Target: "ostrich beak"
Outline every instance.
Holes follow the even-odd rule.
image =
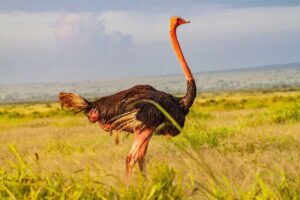
[[[191,22],[188,20],[180,19],[180,24],[186,24]]]

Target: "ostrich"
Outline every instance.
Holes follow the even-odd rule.
[[[153,104],[141,100],[151,100],[161,105],[177,122],[182,127],[184,126],[185,118],[196,97],[196,86],[195,81],[182,52],[176,34],[176,29],[183,24],[190,22],[174,15],[170,20],[170,36],[172,45],[184,73],[187,83],[187,90],[185,96],[181,97],[175,97],[170,94],[157,90],[149,85],[137,85],[131,88],[109,96],[105,96],[91,102],[76,94],[72,93],[67,93],[61,92],[59,95],[59,100],[62,107],[67,108],[76,112],[84,112],[87,116],[89,121],[93,123],[98,122],[101,128],[106,131],[125,131],[134,134],[133,145],[126,158],[126,172],[128,177],[130,177],[134,165],[137,161],[141,172],[144,168],[144,159],[150,139],[158,126],[164,123],[164,126],[156,132],[161,135],[174,136],[178,135],[180,131],[172,124],[168,120]]]

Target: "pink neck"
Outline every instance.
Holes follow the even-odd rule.
[[[180,64],[184,73],[186,80],[194,80],[193,76],[190,70],[182,52],[180,45],[178,41],[176,31],[176,26],[175,28],[171,28],[170,32],[170,36],[172,45],[177,57]]]

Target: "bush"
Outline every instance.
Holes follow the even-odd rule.
[[[271,114],[273,122],[277,123],[292,122],[296,122],[300,121],[300,104],[298,103],[291,104],[293,105],[278,108],[273,111],[271,111]]]

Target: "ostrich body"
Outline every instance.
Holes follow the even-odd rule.
[[[134,138],[133,145],[126,159],[126,163],[127,175],[130,176],[132,168],[137,161],[141,170],[143,170],[144,164],[144,159],[148,145],[153,133],[160,124],[164,123],[164,126],[156,134],[175,136],[179,134],[179,130],[175,128],[155,106],[141,100],[152,100],[159,104],[174,118],[181,127],[184,127],[185,118],[196,97],[196,85],[192,74],[186,62],[177,39],[176,30],[178,26],[190,22],[178,17],[172,17],[170,21],[170,32],[171,42],[183,70],[187,81],[187,90],[185,96],[181,97],[175,97],[170,94],[157,90],[151,86],[147,85],[137,85],[131,88],[109,96],[102,97],[95,101],[91,102],[76,94],[63,92],[59,94],[59,99],[62,106],[74,111],[86,113],[89,121],[93,123],[98,122],[101,128],[106,131],[126,131],[134,134]]]

